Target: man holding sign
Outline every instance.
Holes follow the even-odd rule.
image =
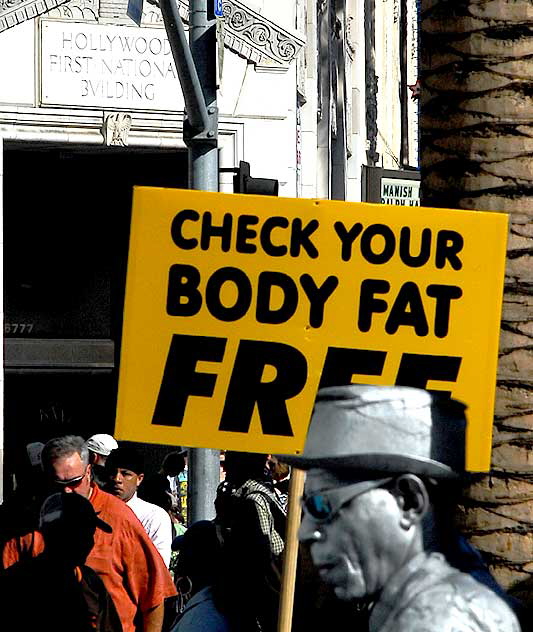
[[[370,611],[369,632],[517,632],[521,629],[504,595],[469,545],[452,531],[453,490],[464,470],[465,423],[464,406],[456,401],[416,388],[350,385],[320,389],[303,455],[282,457],[290,464],[308,471],[303,500],[304,514],[298,537],[310,547],[310,553],[322,579],[333,587],[337,597],[345,601],[370,600],[373,604]]]

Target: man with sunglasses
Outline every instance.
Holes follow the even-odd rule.
[[[309,547],[312,559],[323,581],[332,586],[337,597],[345,601],[369,604],[369,632],[519,632],[520,626],[502,591],[485,568],[474,550],[452,530],[453,491],[464,469],[465,425],[464,406],[458,402],[415,388],[350,385],[320,389],[318,395],[303,455],[281,457],[290,464],[307,472],[299,539]]]
[[[164,599],[175,595],[176,591],[168,569],[138,519],[125,503],[102,490],[91,481],[91,468],[87,446],[81,437],[70,435],[50,440],[44,447],[41,458],[44,472],[53,491],[78,494],[88,499],[99,517],[112,527],[113,534],[96,531],[94,545],[87,558],[87,565],[97,572],[114,602],[121,621],[124,632],[161,632],[164,613]],[[24,537],[11,540],[4,546],[3,557],[4,568],[8,567],[26,556],[36,556],[44,550],[44,543],[40,532],[34,532]]]

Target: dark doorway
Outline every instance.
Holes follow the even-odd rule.
[[[4,163],[4,296],[6,352],[5,377],[5,495],[9,495],[18,458],[29,441],[45,441],[55,435],[73,432],[86,437],[97,432],[113,432],[132,195],[133,185],[187,188],[187,156],[185,151],[149,151],[136,149],[44,145],[35,143],[5,144]],[[78,349],[82,341],[108,341],[112,358],[105,366],[88,360],[85,367],[82,353],[73,353],[78,362],[69,364],[69,349]],[[24,355],[31,340],[32,355],[26,363]]]

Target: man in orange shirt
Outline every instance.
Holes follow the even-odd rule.
[[[98,530],[95,536],[95,543],[85,563],[99,574],[114,602],[121,620],[124,632],[161,632],[164,614],[164,600],[175,595],[176,591],[171,577],[162,559],[137,518],[125,503],[100,489],[91,480],[91,469],[88,451],[82,437],[70,435],[50,440],[44,447],[41,458],[45,474],[53,485],[67,493],[77,493],[89,499],[99,517],[112,527],[114,533],[108,534]],[[10,566],[26,555],[36,555],[43,551],[44,545],[41,535],[36,531],[21,538],[15,538],[7,543],[3,552],[4,567]]]

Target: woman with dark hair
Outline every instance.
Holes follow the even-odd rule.
[[[232,632],[227,611],[221,589],[220,577],[223,570],[220,545],[214,523],[209,521],[200,521],[193,524],[184,534],[175,539],[173,547],[180,551],[176,571],[176,581],[181,603],[181,614],[170,632]]]

